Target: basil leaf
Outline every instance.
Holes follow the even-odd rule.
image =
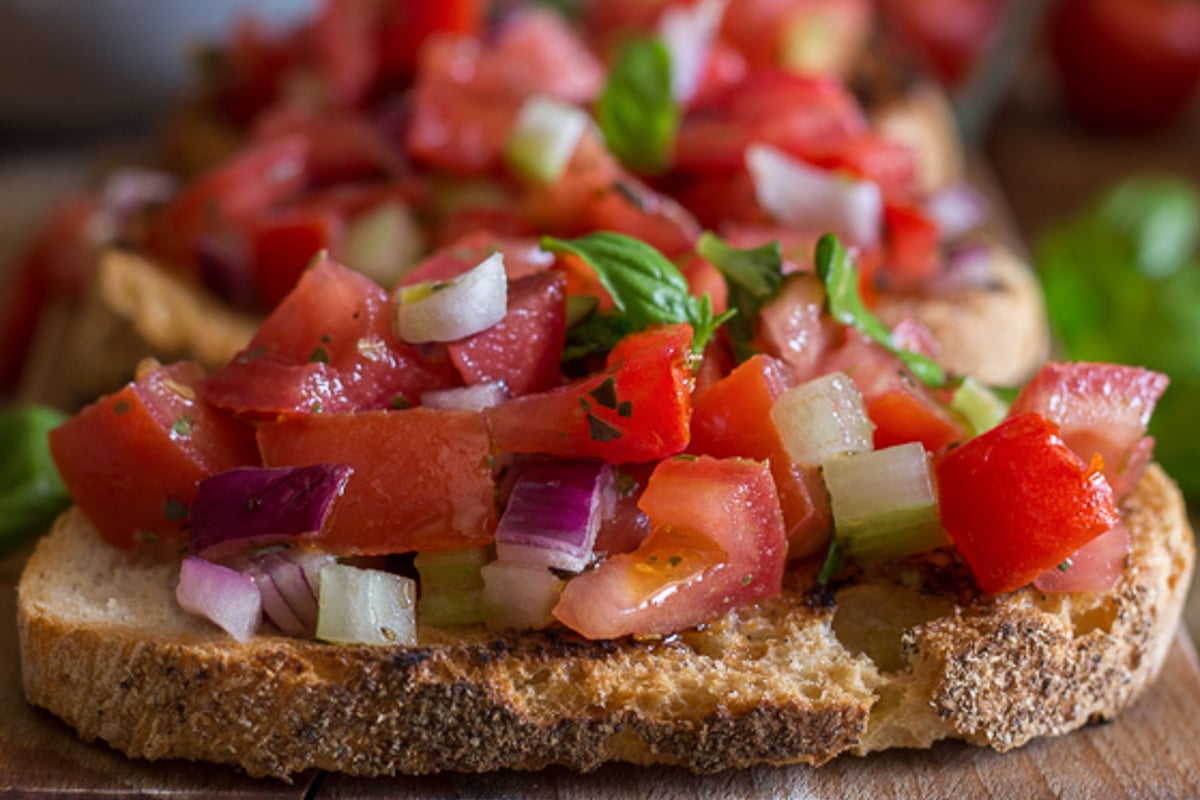
[[[596,118],[610,151],[627,167],[642,174],[659,172],[667,167],[679,121],[679,110],[671,93],[671,64],[669,51],[660,40],[643,38],[628,41],[621,50],[595,107]]]
[[[586,262],[597,274],[601,283],[613,298],[614,304],[623,315],[631,331],[641,330],[655,323],[689,323],[693,329],[693,351],[701,352],[714,331],[733,314],[727,313],[715,318],[708,296],[698,299],[691,294],[686,280],[672,262],[651,246],[629,236],[603,231],[570,240],[563,240],[548,236],[542,238],[541,247],[549,252],[574,254]]]
[[[905,350],[896,346],[892,332],[863,304],[859,291],[859,273],[847,251],[833,234],[826,234],[818,241],[816,249],[816,268],[825,287],[829,311],[836,320],[859,331],[881,345],[903,362],[917,379],[930,386],[941,387],[947,383],[946,373],[936,362],[920,354]]]
[[[0,451],[4,454],[0,464],[0,552],[13,548],[25,540],[42,532],[55,516],[70,504],[70,497],[60,478],[49,450],[47,438],[48,432],[66,419],[60,412],[41,406],[22,406],[0,411]]]
[[[762,307],[779,293],[783,280],[781,247],[778,242],[772,242],[753,249],[739,249],[731,247],[711,232],[704,232],[696,244],[696,252],[713,265],[724,278],[728,291],[728,306],[738,312],[729,321],[727,328],[737,363],[744,361],[753,355],[754,324]]]

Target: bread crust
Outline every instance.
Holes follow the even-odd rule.
[[[481,630],[423,629],[413,648],[329,645],[263,634],[243,646],[175,607],[172,588],[178,567],[139,559],[103,544],[76,509],[65,514],[33,554],[17,590],[23,685],[29,702],[51,710],[89,740],[100,739],[133,757],[194,759],[238,765],[251,775],[285,777],[312,767],[361,775],[542,768],[554,764],[589,771],[608,761],[680,765],[701,773],[755,764],[822,763],[836,756],[900,746],[924,747],[946,737],[1004,750],[1120,713],[1156,675],[1175,629],[1192,570],[1194,546],[1179,491],[1157,467],[1150,468],[1124,510],[1134,543],[1129,564],[1116,589],[1106,595],[1044,595],[1031,588],[997,597],[979,595],[951,553],[843,576],[835,586],[815,587],[809,569],[791,570],[785,594],[692,631],[663,639],[588,642],[566,631],[497,635]],[[865,635],[853,611],[873,591],[895,599],[889,608],[915,610],[907,622],[876,621]]]

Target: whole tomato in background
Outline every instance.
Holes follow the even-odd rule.
[[[1092,127],[1117,132],[1147,131],[1168,123],[1187,102],[1200,77],[1200,3],[1196,0],[1060,0],[1051,10],[1047,21],[1050,49],[1059,74],[1065,105],[1083,122]]]

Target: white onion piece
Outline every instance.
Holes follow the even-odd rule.
[[[831,232],[839,236],[847,246],[872,247],[880,241],[883,215],[883,202],[881,190],[874,182],[853,178],[806,163],[768,145],[757,143],[746,148],[745,161],[752,178],[758,203],[774,218],[785,225],[818,234]]]
[[[940,522],[928,455],[921,443],[912,442],[883,449],[836,456],[822,462],[822,470],[829,493],[836,536],[847,556],[865,560],[895,558],[943,546],[950,543]]]
[[[769,412],[793,463],[805,466],[815,466],[836,455],[872,450],[874,425],[867,416],[862,396],[852,380],[842,372],[833,372],[787,390],[776,399]]]
[[[503,381],[492,381],[467,386],[428,391],[422,394],[420,402],[422,406],[440,410],[459,410],[480,411],[497,405],[509,399],[508,389]]]
[[[254,635],[262,623],[262,606],[261,595],[253,579],[235,570],[196,556],[188,556],[183,559],[176,594],[177,603],[187,612],[209,620],[223,629],[239,642],[248,642]]]
[[[89,242],[94,245],[101,245],[117,238],[130,220],[149,206],[167,203],[176,192],[178,181],[168,173],[144,168],[125,168],[115,171],[106,178],[101,189],[98,212],[89,219],[85,232]]]
[[[710,53],[712,43],[720,29],[727,5],[727,0],[701,0],[693,5],[671,5],[663,14],[659,22],[659,37],[670,55],[672,96],[677,102],[685,104],[692,99],[698,87]]]
[[[401,203],[391,202],[381,204],[354,217],[347,228],[341,254],[343,263],[370,278],[381,286],[392,287],[418,262],[425,248],[424,236],[411,211]]]
[[[937,223],[942,241],[950,241],[976,229],[987,219],[989,212],[989,204],[980,192],[967,183],[960,183],[943,188],[932,195],[925,201],[925,210]]]
[[[548,567],[573,572],[580,572],[591,560],[597,531],[605,511],[613,507],[615,487],[611,467],[600,462],[561,462],[530,467],[518,478],[495,533],[497,558],[501,561]]]
[[[395,319],[397,335],[406,342],[417,343],[454,341],[485,330],[504,319],[507,309],[507,280],[502,252],[494,252],[475,267],[447,282],[429,281],[399,288],[395,296]]]
[[[363,568],[334,563],[326,566],[321,570],[319,611],[316,635],[318,639],[332,642],[386,645],[414,645],[416,641],[416,584],[412,579],[379,570]]]
[[[554,183],[563,173],[590,123],[589,115],[578,107],[541,95],[533,95],[525,100],[519,111],[512,130],[506,142],[504,152],[506,163],[513,172],[525,179],[546,184]]]
[[[481,596],[486,625],[493,630],[516,629],[542,629],[553,622],[552,611],[560,596],[564,582],[546,567],[501,561],[494,561],[480,569],[484,584]]]

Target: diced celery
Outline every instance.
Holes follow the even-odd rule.
[[[974,435],[984,433],[999,424],[1008,413],[1008,404],[986,385],[972,377],[966,376],[952,396],[950,407],[964,417],[970,426]]]
[[[552,611],[560,596],[564,582],[546,567],[496,561],[482,567],[484,586],[481,598],[486,625],[491,629],[541,629],[553,622]]]
[[[770,415],[793,462],[802,465],[816,465],[836,455],[870,450],[873,445],[873,425],[866,413],[862,397],[851,379],[841,372],[834,372],[789,389],[778,397],[770,409]]]
[[[480,569],[489,559],[489,548],[480,547],[441,552],[418,553],[415,564],[420,580],[420,597],[418,603],[418,616],[421,624],[436,626],[466,625],[483,621],[481,593],[484,584]]]
[[[346,265],[367,276],[382,286],[391,287],[417,262],[425,247],[423,235],[410,210],[401,204],[392,202],[382,204],[355,217],[347,228],[343,248],[342,259]]]
[[[830,497],[837,542],[847,557],[865,561],[895,558],[943,546],[949,543],[940,521],[936,496],[930,474],[929,457],[922,445],[914,442],[878,450],[837,456],[824,461],[822,466]]]
[[[340,564],[330,564],[321,569],[319,607],[316,638],[330,642],[388,645],[412,645],[416,643],[416,585],[414,580],[380,570],[368,569]]]
[[[565,169],[590,121],[588,114],[579,108],[544,96],[534,95],[523,103],[505,147],[505,161],[514,172],[525,179],[547,184],[555,182]]]

